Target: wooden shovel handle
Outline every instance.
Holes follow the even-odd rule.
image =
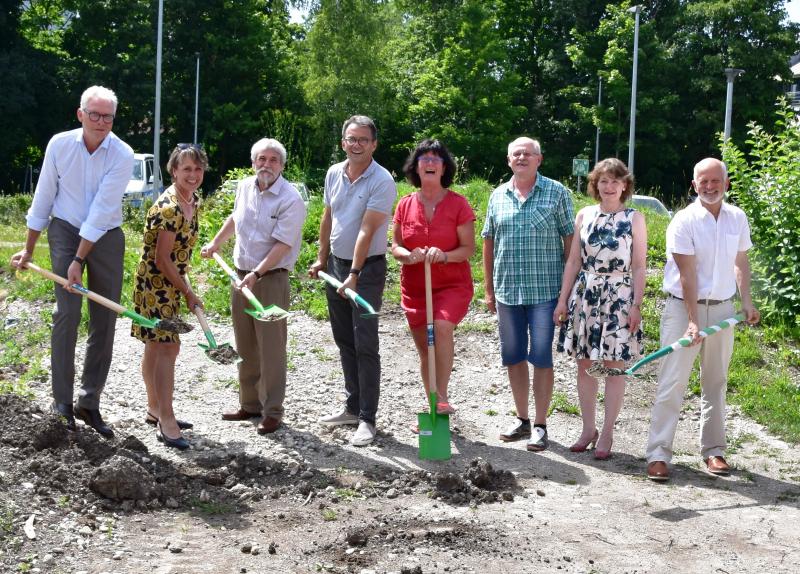
[[[105,297],[82,287],[79,292],[91,300],[92,300],[114,311],[118,314],[123,314],[126,310],[123,306]],[[44,269],[30,261],[25,264],[27,268],[32,270],[46,278],[64,286],[69,285],[68,280],[48,270]]]
[[[429,262],[426,257],[425,266],[425,288],[426,310],[427,334],[428,368],[430,391],[435,395],[437,391],[436,386],[436,371],[434,325],[433,312],[432,289],[431,270]]]

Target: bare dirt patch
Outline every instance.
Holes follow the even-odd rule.
[[[101,408],[117,435],[109,442],[79,423],[80,432],[68,433],[60,419],[49,413],[49,380],[33,384],[34,400],[0,396],[0,561],[3,571],[113,573],[288,572],[646,572],[659,570],[719,572],[793,572],[800,561],[795,528],[800,518],[800,458],[794,448],[764,433],[760,427],[732,410],[729,416],[729,460],[736,468],[730,478],[715,478],[704,472],[697,447],[697,398],[689,398],[678,430],[673,481],[663,486],[646,481],[643,457],[654,381],[632,379],[617,429],[612,460],[595,462],[591,453],[570,453],[568,448],[580,432],[580,417],[555,411],[548,424],[552,445],[546,453],[527,453],[523,443],[501,444],[496,434],[510,422],[513,405],[498,355],[495,325],[491,317],[474,313],[457,333],[451,399],[458,412],[452,418],[453,460],[438,463],[417,459],[417,438],[410,429],[425,406],[413,345],[398,309],[388,309],[381,317],[383,380],[377,442],[361,450],[347,444],[352,428],[324,429],[315,421],[340,406],[343,398],[338,356],[328,325],[294,313],[289,323],[291,368],[284,426],[271,436],[256,435],[255,420],[239,423],[221,421],[220,411],[236,406],[235,366],[217,364],[204,355],[200,330],[185,336],[177,373],[176,412],[196,426],[185,434],[193,446],[188,452],[171,451],[156,441],[153,428],[145,423],[144,389],[138,371],[143,346],[129,336],[129,322],[119,320],[114,361]],[[558,357],[556,389],[565,403],[577,404],[572,361]],[[2,318],[6,325],[30,325],[26,310],[17,301]],[[213,330],[221,340],[232,340],[228,320],[215,320]],[[24,528],[30,521],[36,538],[29,538]]]

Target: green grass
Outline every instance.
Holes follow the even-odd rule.
[[[566,394],[559,391],[554,391],[548,413],[548,417],[554,412],[560,412],[580,416],[580,411],[578,406],[570,402]]]

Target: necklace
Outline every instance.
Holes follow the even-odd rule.
[[[180,200],[187,204],[193,204],[194,202],[194,193],[190,192],[189,196],[189,200],[182,194],[180,189],[176,186],[175,188],[176,194]]]

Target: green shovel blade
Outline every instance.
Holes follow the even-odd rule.
[[[430,393],[431,411],[426,413],[418,413],[419,441],[419,459],[424,460],[449,460],[451,456],[451,438],[449,424],[449,415],[436,414],[436,393]]]

